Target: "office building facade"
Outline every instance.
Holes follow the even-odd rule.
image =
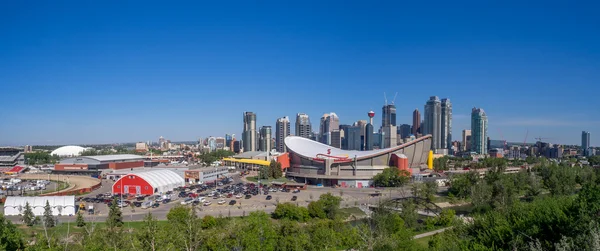
[[[452,110],[452,105],[449,99],[445,98],[441,100],[441,133],[440,144],[442,149],[448,149],[448,154],[452,154]]]
[[[432,134],[432,141],[431,146],[433,150],[440,149],[442,148],[441,135],[441,114],[442,116],[441,107],[441,102],[438,96],[431,96],[427,102],[424,108],[424,122],[422,126],[424,135]]]
[[[243,150],[245,152],[252,151],[256,151],[258,146],[257,137],[258,133],[256,127],[256,114],[252,112],[245,112],[243,117],[244,125],[243,134],[242,132]]]
[[[312,126],[308,115],[304,113],[298,113],[296,117],[295,128],[295,136],[303,137],[306,138],[310,138],[311,136],[312,130]]]
[[[399,139],[404,139],[409,138],[412,132],[411,127],[411,125],[407,124],[403,124],[398,127],[398,131]]]
[[[345,132],[345,140],[346,146],[347,144],[346,150],[355,150],[360,151],[362,147],[361,142],[361,127],[359,126],[352,126],[347,128]]]
[[[462,131],[462,140],[461,151],[466,152],[471,150],[470,146],[471,144],[471,130],[468,130],[466,129]]]
[[[387,104],[382,107],[382,127],[391,126],[396,126],[396,108],[394,104]]]
[[[324,114],[321,118],[320,122],[320,130],[321,142],[325,144],[331,145],[331,133],[334,129],[339,131],[339,117],[334,113],[332,112],[328,114]]]
[[[487,116],[483,109],[479,108],[473,108],[471,116],[471,151],[480,154],[487,154],[488,150],[488,121]]]
[[[286,116],[281,118],[277,119],[276,124],[276,136],[275,140],[276,148],[277,152],[281,152],[282,153],[287,151],[285,144],[285,138],[290,135],[290,123],[289,118]]]
[[[586,156],[590,156],[592,155],[590,149],[590,132],[586,131],[582,131],[582,141],[581,145],[582,151],[582,155]]]
[[[267,151],[265,152],[271,151],[272,147],[271,141],[272,137],[272,130],[271,126],[262,126],[260,129],[259,149],[261,151]]]
[[[419,135],[421,132],[421,115],[418,109],[415,109],[413,112],[412,130],[412,134],[416,136],[414,137],[418,137],[418,133]]]

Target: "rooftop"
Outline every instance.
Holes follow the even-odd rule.
[[[250,159],[254,157],[258,156],[262,154],[266,154],[266,152],[260,151],[247,151],[249,152],[244,152],[240,154],[232,156],[232,158],[245,159]]]
[[[143,156],[131,154],[118,154],[114,155],[107,155],[87,156],[83,156],[78,158],[87,158],[103,162],[108,161],[132,160],[142,160],[146,157]]]

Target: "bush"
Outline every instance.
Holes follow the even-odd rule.
[[[297,206],[291,203],[280,203],[282,204],[278,204],[275,210],[272,214],[273,219],[288,219],[290,220],[303,222],[309,219],[310,218],[309,211],[307,208]]]
[[[318,218],[323,219],[327,218],[327,214],[325,212],[323,204],[321,201],[313,201],[308,204],[308,212],[311,218]]]

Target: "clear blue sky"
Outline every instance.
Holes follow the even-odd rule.
[[[257,112],[258,125],[274,125],[277,117],[288,116],[294,121],[297,112],[308,113],[315,129],[323,112],[336,112],[344,124],[365,118],[369,109],[377,112],[375,127],[379,127],[385,91],[391,101],[395,91],[399,123],[410,123],[412,110],[422,108],[430,95],[450,98],[454,107],[453,137],[459,140],[461,130],[470,128],[470,111],[473,106],[484,108],[489,117],[489,134],[493,138],[522,142],[528,129],[530,143],[539,136],[552,138],[553,142],[580,144],[582,130],[592,131],[592,145],[600,145],[600,112],[597,99],[600,87],[600,22],[598,1],[579,2],[571,1],[474,1],[458,3],[454,1],[427,2],[423,5],[410,1],[265,1],[259,4],[231,1],[219,5],[205,1],[176,2],[149,1],[41,1],[34,3],[19,1],[2,1],[0,7],[0,145],[109,143],[157,140],[159,136],[174,140],[195,140],[200,137],[221,136],[227,133],[241,134],[243,111]]]

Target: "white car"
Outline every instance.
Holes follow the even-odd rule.
[[[213,203],[209,201],[205,201],[203,205],[205,206],[209,206]]]
[[[197,200],[198,201],[202,203],[206,201],[205,197],[198,197]]]
[[[243,196],[240,194],[238,194],[234,197],[237,199],[241,199]]]
[[[227,203],[226,202],[226,201],[222,199],[223,200],[219,200],[218,203],[220,205]]]
[[[193,198],[187,198],[179,204],[183,205],[187,205],[193,202]]]

